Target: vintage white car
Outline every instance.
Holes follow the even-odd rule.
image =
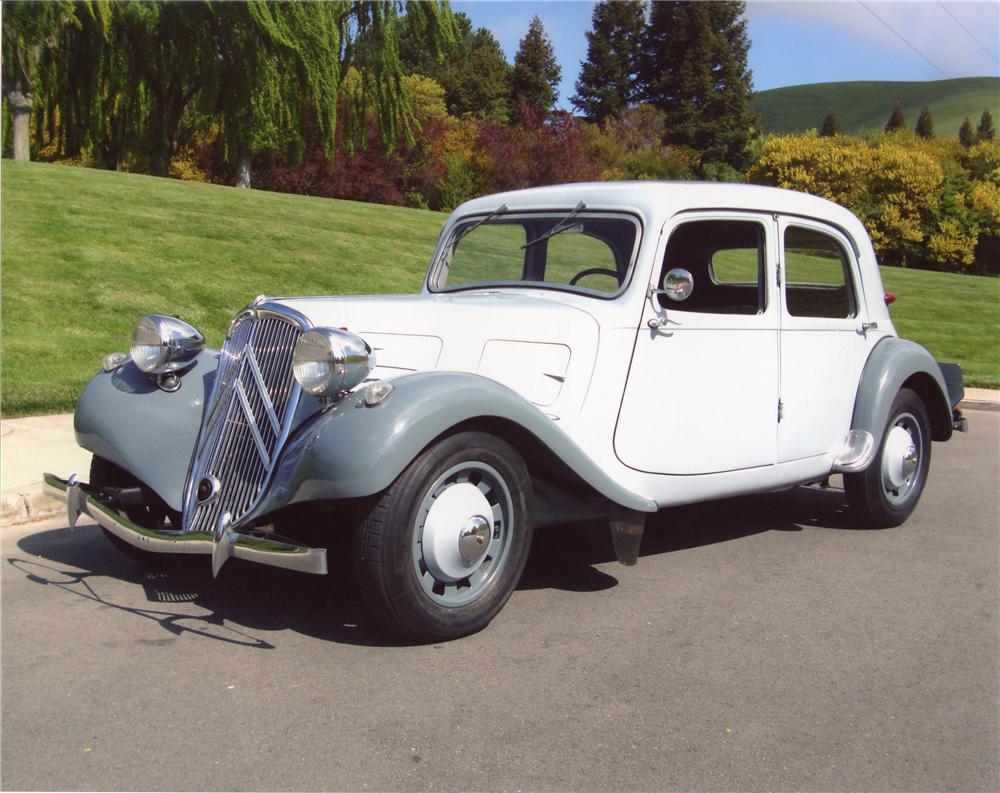
[[[896,338],[871,241],[855,216],[833,203],[808,195],[756,186],[644,182],[564,185],[483,197],[460,206],[445,223],[421,293],[407,296],[258,298],[236,315],[220,350],[206,348],[198,330],[169,315],[146,315],[134,328],[130,354],[110,354],[79,400],[74,423],[79,444],[95,454],[89,482],[46,474],[47,491],[67,500],[71,525],[85,512],[124,550],[209,554],[214,575],[230,556],[322,575],[327,569],[326,549],[301,538],[317,536],[315,520],[352,520],[357,581],[371,612],[389,628],[414,640],[443,640],[480,630],[498,613],[519,583],[535,528],[606,516],[620,562],[635,564],[645,516],[664,507],[821,481],[841,471],[850,507],[863,527],[897,526],[913,512],[928,477],[932,440],[943,441],[965,425],[956,407],[963,394],[959,367],[941,367],[920,345]],[[323,503],[314,513],[295,505]]]

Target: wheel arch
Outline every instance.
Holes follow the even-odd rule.
[[[878,342],[868,357],[858,387],[852,419],[852,429],[870,432],[876,449],[880,446],[894,398],[901,388],[909,388],[917,394],[925,405],[931,425],[931,438],[936,441],[948,440],[952,433],[952,417],[947,395],[947,388],[937,363],[927,350],[914,342],[893,337],[887,337]]]

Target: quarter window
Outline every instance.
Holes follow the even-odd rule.
[[[842,245],[833,237],[817,230],[790,225],[785,231],[784,238],[785,270],[785,290],[787,311],[790,316],[834,318],[850,318],[856,315],[856,303],[850,275],[850,260]]]

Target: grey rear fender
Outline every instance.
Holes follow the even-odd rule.
[[[952,414],[948,398],[948,392],[938,364],[926,349],[912,341],[891,337],[887,337],[878,342],[870,354],[863,371],[856,398],[851,428],[870,432],[874,439],[875,449],[880,445],[894,398],[901,388],[909,388],[917,393],[925,405],[931,426],[931,437],[937,441],[949,440],[952,433]]]
[[[180,374],[181,388],[171,393],[161,390],[153,377],[139,370],[131,360],[112,372],[98,372],[87,386],[77,403],[74,421],[77,442],[81,447],[122,467],[150,488],[172,509],[181,511],[186,477],[200,428],[206,399],[211,390],[218,362],[218,350],[205,350]]]
[[[424,449],[449,432],[471,426],[494,427],[498,434],[518,446],[514,434],[534,440],[604,498],[620,506],[640,512],[655,512],[655,501],[628,490],[612,480],[551,419],[506,386],[478,375],[458,372],[421,372],[393,378],[394,391],[381,403],[371,408],[364,405],[361,388],[305,423],[288,439],[267,493],[248,520],[296,502],[358,498],[373,495],[387,488]],[[530,469],[534,460],[526,459]]]

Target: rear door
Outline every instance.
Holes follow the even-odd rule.
[[[865,327],[867,321],[856,258],[849,240],[838,230],[817,222],[783,216],[779,219],[781,296],[780,361],[780,386],[781,416],[778,426],[778,463],[832,453],[838,449],[849,429],[860,375],[874,339],[870,339]]]

